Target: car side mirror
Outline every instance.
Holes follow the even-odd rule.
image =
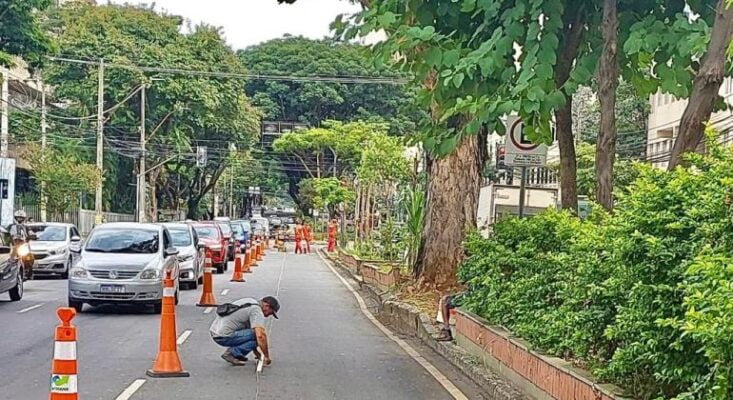
[[[179,254],[179,250],[175,247],[170,247],[165,250],[165,256],[167,257],[171,256],[175,256]]]
[[[72,242],[81,242],[81,238],[78,236],[75,235],[70,238],[71,243]]]

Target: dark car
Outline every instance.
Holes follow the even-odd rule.
[[[11,301],[18,301],[22,299],[23,293],[23,289],[24,275],[22,265],[15,259],[11,257],[11,241],[9,235],[4,231],[0,233],[0,293],[8,292]]]
[[[248,221],[232,221],[231,223],[234,233],[234,240],[238,242],[240,247],[239,251],[242,252],[246,249],[246,243],[249,239],[250,235],[249,231],[251,228]]]
[[[226,245],[228,250],[228,260],[233,262],[234,258],[234,253],[235,253],[234,249],[235,245],[234,244],[235,240],[234,235],[234,231],[229,221],[225,221],[217,220],[219,221],[212,221],[219,226],[224,237],[227,243]]]

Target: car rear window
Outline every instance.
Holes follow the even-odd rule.
[[[102,229],[93,230],[84,250],[92,252],[117,253],[142,253],[146,254],[155,253],[159,250],[159,236],[158,231],[137,229]]]
[[[199,237],[211,239],[219,239],[219,232],[215,227],[209,226],[197,226],[194,228]]]
[[[226,235],[227,235],[231,234],[232,230],[231,226],[227,223],[222,223],[218,224],[221,229],[223,234]]]
[[[168,229],[171,236],[174,247],[186,247],[192,245],[192,239],[190,233],[187,229]]]

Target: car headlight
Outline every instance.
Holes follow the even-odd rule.
[[[180,261],[178,262],[185,262],[193,260],[193,255],[188,255],[184,256],[179,256],[178,260]]]
[[[161,275],[160,271],[156,268],[150,268],[142,271],[140,275],[140,279],[147,280],[159,279]]]
[[[23,243],[19,245],[17,249],[17,253],[19,257],[24,257],[30,254],[30,247],[27,243]]]
[[[72,268],[69,273],[70,278],[75,279],[85,279],[89,277],[87,270],[84,268],[80,267],[76,267]]]

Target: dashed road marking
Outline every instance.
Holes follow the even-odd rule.
[[[222,289],[221,295],[225,296],[229,293],[230,289],[224,289],[223,291]]]
[[[214,307],[207,307],[206,309],[205,307],[204,314],[212,313],[211,312],[213,311]]]
[[[458,388],[444,375],[440,371],[402,339],[398,337],[379,321],[376,318],[369,310],[363,299],[347,280],[341,276],[329,262],[319,253],[320,258],[337,277],[342,283],[355,297],[363,314],[380,330],[389,338],[402,348],[405,352],[419,364],[443,386],[445,390],[449,392],[452,397],[457,400],[468,400],[465,394]]]
[[[178,345],[182,345],[188,338],[191,335],[192,331],[193,330],[186,330],[178,337],[177,342]]]
[[[36,305],[28,307],[25,308],[18,311],[17,313],[25,313],[41,307],[44,305],[42,304],[36,304]]]
[[[130,384],[126,389],[115,398],[115,400],[129,400],[140,388],[146,381],[145,379],[137,379]]]

